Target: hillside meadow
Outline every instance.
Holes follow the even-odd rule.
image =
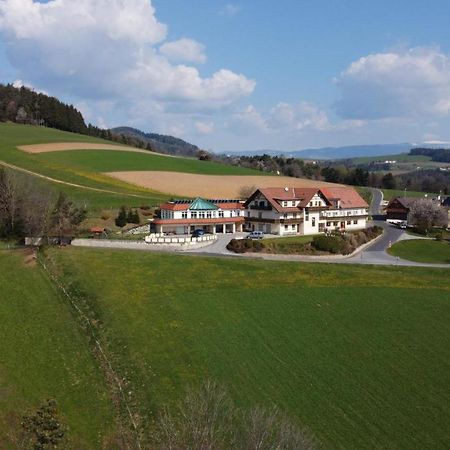
[[[28,153],[15,147],[25,145],[64,142],[68,143],[79,142],[85,144],[91,142],[96,145],[101,144],[111,144],[111,142],[91,137],[47,128],[6,123],[0,123],[0,160],[27,170],[61,181],[96,189],[113,191],[113,193],[103,193],[71,186],[66,186],[49,182],[54,187],[66,191],[74,190],[76,198],[84,198],[93,209],[117,207],[124,203],[134,207],[144,204],[156,205],[170,198],[171,191],[162,192],[142,187],[107,176],[102,172],[129,170],[165,170],[177,172],[229,175],[258,175],[260,172],[242,168],[229,166],[207,161],[201,161],[194,159],[163,156],[158,154],[112,150],[73,150],[43,153]]]
[[[93,318],[102,321],[101,337],[125,372],[136,405],[142,416],[157,412],[163,404],[175,402],[189,385],[212,379],[224,384],[239,405],[277,406],[309,428],[325,449],[447,449],[450,444],[448,425],[450,418],[450,361],[448,357],[450,308],[450,286],[447,270],[415,268],[307,264],[150,254],[139,252],[67,248],[47,250],[46,257],[63,282]]]

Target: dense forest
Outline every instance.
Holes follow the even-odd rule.
[[[173,155],[188,156],[196,157],[199,156],[200,148],[181,139],[168,135],[164,135],[153,133],[146,133],[131,127],[119,127],[109,130],[114,134],[132,138],[142,141],[148,144],[152,147],[158,148],[161,152]]]

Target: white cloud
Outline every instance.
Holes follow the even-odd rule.
[[[368,55],[352,63],[339,77],[336,82],[341,91],[341,98],[336,104],[336,110],[343,118],[352,119],[377,119],[418,117],[447,115],[450,111],[450,57],[436,48],[417,47],[406,51],[395,51]]]
[[[195,66],[172,64],[176,54],[180,57],[182,49],[186,50],[184,61],[200,62],[205,59],[203,46],[195,41],[188,39],[165,43],[168,27],[157,20],[151,0],[51,0],[47,4],[31,0],[0,0],[0,32],[4,38],[10,61],[24,80],[46,88],[58,94],[63,93],[83,99],[101,99],[112,98],[118,101],[156,100],[164,104],[178,103],[217,109],[253,92],[256,82],[226,69],[219,70],[208,77],[203,77]],[[162,55],[157,49],[161,45]]]
[[[318,107],[307,102],[302,102],[297,105],[292,105],[288,103],[282,102],[270,110],[270,123],[272,128],[288,128],[294,131],[301,131],[306,129],[323,130],[329,129],[331,125],[330,125],[328,117],[325,111],[319,109]]]
[[[160,52],[170,60],[174,62],[181,62],[202,63],[206,62],[205,47],[204,45],[194,40],[186,38],[183,38],[176,41],[168,42],[164,44],[160,47]]]
[[[196,121],[195,123],[195,127],[198,132],[199,133],[203,135],[208,135],[213,133],[215,129],[214,123],[211,121]]]
[[[219,14],[224,15],[231,17],[235,16],[237,14],[241,11],[242,7],[238,5],[230,3],[229,3],[224,6],[224,7],[220,9]]]

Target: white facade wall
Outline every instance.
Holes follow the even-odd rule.
[[[161,219],[188,219],[215,218],[232,218],[239,217],[243,216],[243,211],[239,209],[225,210],[220,209],[218,210],[192,211],[175,211],[161,209]]]

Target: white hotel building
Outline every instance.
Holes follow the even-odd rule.
[[[368,214],[368,205],[355,189],[348,187],[324,187],[322,188],[268,188],[256,190],[245,203],[245,229],[250,230],[255,230],[270,234],[285,235],[307,235],[336,230],[342,231],[346,230],[351,231],[365,228]]]
[[[243,231],[244,216],[243,211],[243,204],[238,200],[229,200],[225,199],[211,200],[207,200],[200,198],[193,200],[177,200],[161,205],[159,217],[153,221],[157,233],[171,233],[179,235],[190,234],[197,229],[201,229],[208,233],[231,233]]]

